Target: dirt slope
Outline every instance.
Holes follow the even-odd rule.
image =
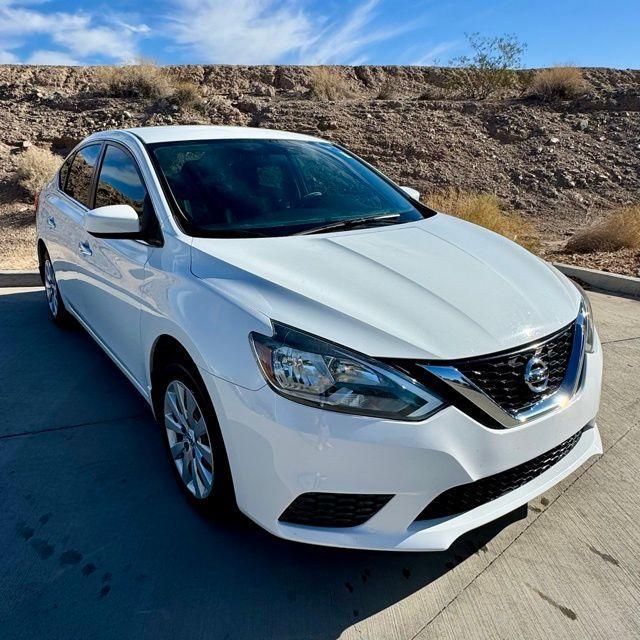
[[[198,83],[205,102],[199,109],[184,109],[159,100],[111,98],[97,85],[95,68],[0,66],[0,252],[0,268],[32,265],[32,206],[22,193],[11,185],[14,158],[24,141],[63,152],[92,131],[141,125],[202,123],[245,125],[280,128],[318,135],[341,142],[400,182],[427,193],[451,187],[499,195],[509,208],[530,218],[543,234],[546,252],[560,247],[571,233],[616,205],[640,200],[640,70],[584,69],[589,91],[577,100],[546,103],[516,94],[499,100],[470,101],[443,89],[450,79],[451,70],[422,67],[336,67],[351,95],[340,101],[310,100],[310,75],[307,67],[279,67],[193,66],[170,68],[171,73]],[[629,251],[607,256],[564,258],[635,274],[640,264],[639,252]],[[384,86],[386,99],[376,99]]]

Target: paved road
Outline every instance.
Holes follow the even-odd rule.
[[[640,302],[592,294],[605,352],[605,385],[600,421],[606,454],[524,509],[462,538],[447,554],[397,554],[332,550],[279,541],[244,521],[226,525],[202,519],[182,499],[165,460],[160,435],[146,407],[120,373],[82,331],[60,332],[47,320],[42,290],[4,290],[0,294],[0,393],[3,419],[0,427],[0,638],[95,639],[164,638],[195,640],[225,638],[399,638],[640,638],[640,369]]]

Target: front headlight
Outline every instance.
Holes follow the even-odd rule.
[[[278,393],[292,400],[324,409],[368,416],[411,421],[423,420],[444,405],[443,401],[432,392],[408,376],[384,364],[313,336],[274,322],[274,336],[267,336],[253,332],[249,336],[257,361],[266,380]]]
[[[573,283],[579,291],[582,297],[581,312],[585,319],[585,351],[588,353],[593,353],[595,346],[595,329],[592,306],[586,293],[582,287],[574,281],[572,281]]]

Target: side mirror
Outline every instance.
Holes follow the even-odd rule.
[[[135,210],[129,205],[124,204],[99,207],[89,211],[85,214],[84,225],[85,230],[90,234],[98,237],[117,238],[129,238],[136,237],[140,232],[140,222],[139,217]]]
[[[400,189],[406,194],[413,199],[417,201],[421,200],[420,199],[420,192],[415,189],[412,188],[407,186],[400,186]]]

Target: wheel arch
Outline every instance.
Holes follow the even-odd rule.
[[[186,347],[174,336],[165,333],[156,337],[151,349],[149,361],[149,367],[150,395],[153,411],[157,416],[158,404],[159,400],[158,395],[158,386],[156,382],[158,379],[158,374],[168,365],[172,363],[180,363],[188,366],[192,374],[197,377],[199,382],[206,388],[197,364],[197,359],[193,357]]]

